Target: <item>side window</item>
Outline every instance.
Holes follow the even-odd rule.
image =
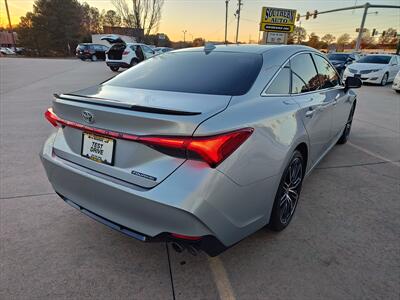
[[[149,47],[145,46],[142,46],[142,50],[146,53],[149,54],[153,54],[153,50]]]
[[[319,80],[321,83],[321,88],[323,89],[332,87],[337,86],[340,82],[337,72],[333,69],[326,59],[318,55],[313,55],[316,67],[317,67],[318,74]]]
[[[290,61],[292,73],[292,85],[291,92],[294,94],[302,93],[316,90],[320,87],[320,83],[318,77],[313,61],[310,54],[300,54],[291,59]]]
[[[288,64],[283,68],[282,68],[278,74],[274,79],[272,83],[271,83],[266,91],[266,94],[275,94],[273,95],[280,94],[286,94],[286,95],[290,93],[290,68]]]

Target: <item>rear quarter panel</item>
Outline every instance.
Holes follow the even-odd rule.
[[[226,110],[201,124],[199,128],[196,130],[195,135],[206,135],[212,133],[229,131],[246,127],[251,127],[255,129],[253,133],[248,140],[244,143],[229,157],[222,163],[217,168],[239,185],[245,186],[268,178],[276,175],[281,176],[289,158],[296,146],[303,142],[308,145],[308,137],[305,131],[299,112],[299,105],[289,97],[263,97],[259,96],[252,99],[229,106]]]

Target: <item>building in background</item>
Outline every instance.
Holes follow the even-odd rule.
[[[1,47],[5,47],[12,48],[16,46],[13,41],[13,36],[11,35],[14,35],[14,39],[16,42],[17,38],[17,33],[15,32],[11,32],[13,33],[6,31],[0,31],[0,45]]]

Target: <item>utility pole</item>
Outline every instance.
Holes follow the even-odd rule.
[[[5,5],[8,18],[9,26],[9,30],[10,28],[12,38],[14,51],[16,52],[16,43],[12,27],[9,11],[7,0],[5,0]]]
[[[305,17],[307,21],[309,17],[312,16],[314,17],[314,20],[318,14],[318,16],[324,14],[337,12],[342,11],[360,9],[364,9],[364,11],[360,27],[356,44],[355,50],[358,51],[360,50],[361,42],[364,29],[364,27],[369,8],[375,8],[396,9],[400,9],[400,5],[379,5],[371,4],[367,2],[368,3],[366,3],[362,5],[358,5],[336,9],[329,10],[325,11],[316,11],[313,13],[307,12],[306,16],[305,14],[299,17]],[[374,12],[375,14],[378,12]]]
[[[364,6],[364,11],[360,27],[360,29],[356,43],[355,51],[359,51],[360,49],[362,38],[363,33],[364,29],[365,22],[368,11],[369,6],[370,8],[370,3],[366,2]]]
[[[227,38],[227,31],[228,15],[228,6],[229,0],[225,0],[226,11],[225,20],[225,44],[227,44],[228,43]]]
[[[239,30],[240,16],[241,7],[243,4],[242,5],[242,0],[238,0],[238,8],[235,15],[236,15],[237,19],[237,23],[236,38],[236,43],[238,43]]]
[[[183,30],[182,33],[183,31],[184,44],[186,42],[185,35],[186,37],[187,30]]]

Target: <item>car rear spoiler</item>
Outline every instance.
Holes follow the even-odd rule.
[[[102,98],[95,98],[91,97],[72,94],[61,94],[63,95],[56,94],[52,95],[57,99],[72,101],[83,103],[93,104],[123,109],[142,112],[159,114],[170,115],[178,115],[187,116],[198,115],[202,112],[195,112],[175,110],[161,108],[144,106],[134,105],[118,101],[111,100]]]

